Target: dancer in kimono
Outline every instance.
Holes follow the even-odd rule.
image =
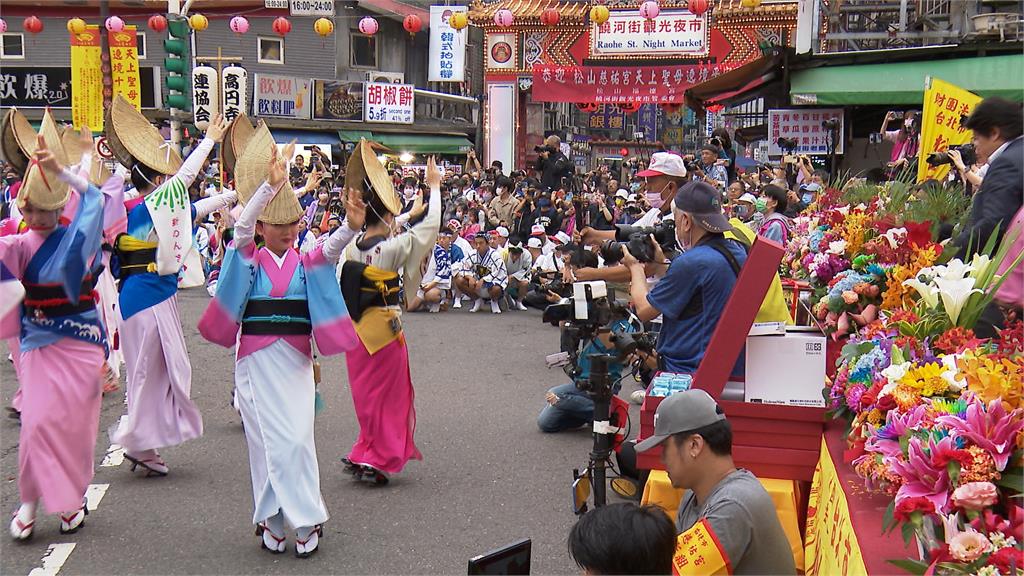
[[[121,96],[115,96],[108,119],[107,140],[119,161],[131,169],[131,179],[138,196],[124,203],[128,211],[127,232],[118,236],[115,248],[120,294],[120,343],[124,352],[127,375],[127,412],[110,431],[111,442],[122,446],[133,471],[140,466],[150,475],[166,476],[169,469],[157,450],[199,437],[203,430],[201,414],[191,400],[191,367],[179,317],[177,302],[178,276],[191,244],[194,222],[235,203],[236,193],[230,192],[190,203],[187,191],[215,144],[221,140],[227,125],[219,115],[211,122],[203,139],[184,162],[149,121]]]
[[[295,554],[305,558],[316,551],[328,513],[321,495],[314,435],[315,388],[311,336],[315,338],[320,354],[336,354],[352,348],[357,341],[333,272],[342,250],[362,227],[366,208],[356,194],[346,194],[347,220],[322,245],[301,256],[293,246],[303,210],[288,184],[288,160],[295,144],[287,145],[281,158],[268,128],[261,125],[238,161],[238,193],[245,207],[234,227],[234,244],[227,250],[215,297],[200,320],[199,331],[206,339],[229,348],[236,345],[235,398],[242,417],[248,447],[255,509],[253,519],[262,547],[273,553],[285,552],[285,523],[295,528]],[[256,234],[264,240],[262,249],[255,244]]]
[[[365,233],[346,249],[340,277],[342,292],[360,341],[345,357],[355,410],[360,427],[359,436],[348,455],[342,458],[346,471],[359,480],[373,484],[387,484],[390,475],[400,472],[409,459],[423,459],[414,442],[415,422],[414,395],[405,338],[401,327],[399,299],[399,271],[404,271],[403,278],[407,302],[415,297],[421,280],[420,263],[435,243],[441,215],[440,172],[433,159],[429,159],[426,179],[430,192],[426,216],[403,233],[395,235],[395,221],[403,206],[386,171],[377,159],[368,142],[362,140],[353,154],[346,168],[346,188],[360,192],[368,206]]]
[[[100,371],[106,357],[104,328],[95,304],[94,287],[100,264],[98,257],[102,235],[103,196],[99,189],[67,168],[67,159],[53,118],[45,113],[33,156],[29,163],[17,202],[28,232],[0,237],[0,263],[24,285],[25,294],[20,309],[20,348],[11,352],[20,356],[19,376],[26,385],[22,387],[18,487],[21,503],[10,524],[11,537],[21,541],[32,536],[40,500],[48,514],[60,514],[60,533],[72,533],[82,527],[87,511],[84,496],[93,474],[93,454],[97,435],[101,397]],[[59,223],[71,186],[82,196],[74,220],[66,227]]]

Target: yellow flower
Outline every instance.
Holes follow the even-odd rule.
[[[900,384],[908,386],[919,391],[922,397],[930,397],[944,393],[949,388],[949,382],[942,377],[944,369],[940,363],[932,362],[924,365],[912,367],[900,380]]]
[[[880,426],[884,423],[885,419],[885,415],[878,409],[876,408],[871,410],[868,414],[867,421],[874,426]]]
[[[1024,396],[1022,396],[1021,383],[1024,372],[1024,358],[995,357],[986,355],[979,356],[971,351],[958,360],[958,368],[962,376],[966,379],[968,389],[986,403],[999,398],[1008,412],[1024,406]]]
[[[903,412],[909,411],[920,403],[921,394],[915,387],[900,383],[895,387],[891,393],[892,398]]]

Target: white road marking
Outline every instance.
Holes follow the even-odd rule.
[[[87,504],[87,508],[90,512],[97,509],[109,486],[109,484],[90,484],[87,489],[85,496]]]
[[[124,448],[117,444],[111,444],[103,460],[100,465],[102,467],[116,467],[121,465],[124,459]]]
[[[59,543],[57,544],[50,544],[45,555],[42,557],[42,567],[34,568],[29,574],[29,576],[56,576],[68,559],[70,555],[77,545],[74,543]]]

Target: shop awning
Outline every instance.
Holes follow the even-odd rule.
[[[741,95],[758,87],[775,78],[781,69],[782,55],[777,54],[752,61],[740,67],[696,85],[686,90],[687,105],[694,109],[699,109],[713,102],[722,102]]]
[[[926,75],[941,79],[985,97],[1000,96],[1017,101],[1024,100],[1024,54],[984,57],[823,67],[794,71],[791,76],[790,93],[791,103],[799,105],[922,105]]]
[[[394,151],[398,153],[425,154],[465,154],[474,147],[473,143],[464,136],[428,134],[398,134],[374,132],[373,139]]]
[[[294,139],[299,144],[321,145],[328,146],[339,143],[338,134],[333,131],[314,131],[287,129],[277,129],[271,128],[271,133],[277,143],[284,144]]]
[[[373,132],[366,130],[338,130],[338,138],[343,142],[347,142],[358,143],[363,138],[369,140],[373,140]]]

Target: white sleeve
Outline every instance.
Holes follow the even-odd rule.
[[[187,159],[183,162],[176,175],[184,182],[186,188],[190,187],[198,175],[203,164],[212,150],[215,143],[211,138],[204,137],[200,143],[189,155]]]
[[[322,248],[324,256],[329,262],[337,262],[341,255],[344,249],[359,232],[350,228],[346,219],[342,226],[335,230],[324,243]]]
[[[274,196],[276,192],[268,182],[264,182],[256,191],[241,213],[234,226],[234,244],[237,249],[252,243],[255,236],[256,223],[263,210]]]
[[[85,194],[89,187],[89,183],[88,180],[81,176],[80,173],[70,168],[64,168],[58,176],[60,179],[64,181],[81,194]]]
[[[233,191],[229,191],[215,196],[200,199],[193,203],[196,210],[196,219],[202,219],[214,212],[226,208],[235,204],[237,200],[237,192]]]

